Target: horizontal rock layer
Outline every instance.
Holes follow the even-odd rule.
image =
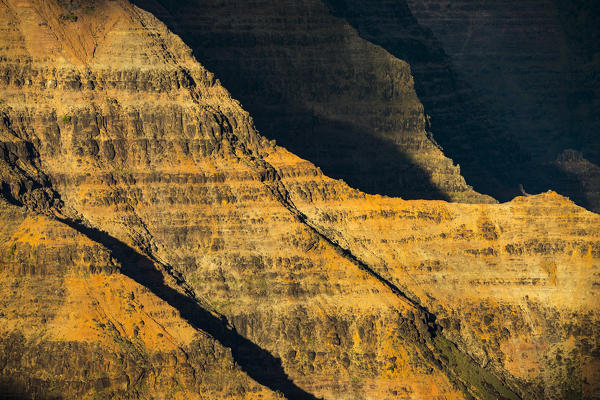
[[[1,6],[1,55],[6,73],[1,85],[0,167],[3,201],[2,252],[2,314],[2,380],[18,391],[53,394],[55,388],[66,399],[105,394],[120,398],[224,397],[267,398],[485,398],[561,398],[563,389],[592,393],[599,388],[593,367],[597,361],[597,308],[589,299],[595,295],[598,267],[598,217],[553,194],[519,199],[504,205],[465,205],[370,196],[324,176],[318,168],[259,136],[250,116],[192,56],[189,48],[150,14],[123,1],[105,1],[90,7],[38,1],[7,2]],[[48,347],[58,348],[72,364],[49,361]],[[590,298],[571,296],[575,287],[591,291]],[[557,315],[561,323],[553,332],[544,330]],[[449,290],[444,271],[452,271],[453,287]],[[468,267],[479,269],[476,279],[465,272]],[[472,288],[491,287],[490,291],[475,295]],[[522,369],[522,353],[533,361]]]
[[[440,202],[405,202],[386,198],[348,199],[335,182],[302,176],[297,171],[305,166],[299,159],[295,168],[290,167],[290,156],[274,156],[268,160],[285,174],[283,180],[295,204],[307,217],[307,221],[372,268],[382,277],[396,285],[435,314],[446,335],[481,364],[514,376],[537,398],[564,398],[575,393],[592,398],[598,395],[598,323],[597,298],[600,285],[600,244],[598,232],[599,218],[554,193],[519,198],[499,206],[456,205]],[[322,197],[315,193],[331,193]]]

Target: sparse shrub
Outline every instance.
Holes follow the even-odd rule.
[[[64,124],[70,124],[72,119],[71,120],[71,116],[67,114],[65,114],[64,116],[63,114],[62,120]]]
[[[69,12],[68,14],[62,14],[59,18],[63,21],[75,22],[79,19],[78,18],[73,12]]]
[[[14,256],[14,255],[16,251],[17,244],[15,243],[13,243],[10,248],[10,255],[13,256]]]

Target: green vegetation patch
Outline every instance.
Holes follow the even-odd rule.
[[[65,21],[71,22],[75,22],[79,19],[78,18],[73,12],[70,12],[66,14],[63,14],[60,16],[60,20]]]
[[[479,366],[470,357],[459,350],[456,346],[441,335],[437,335],[433,340],[435,346],[447,360],[445,367],[449,370],[464,384],[471,386],[468,388],[478,399],[493,400],[518,400],[521,398],[512,391],[499,379],[490,372]]]

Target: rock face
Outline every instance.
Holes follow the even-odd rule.
[[[539,165],[537,174],[531,172],[518,179],[534,192],[550,187],[568,195],[580,204],[596,211],[600,210],[598,166],[600,162],[600,142],[597,135],[600,125],[598,114],[600,84],[597,78],[600,68],[599,59],[600,13],[594,1],[528,0],[516,2],[504,0],[490,2],[486,1],[407,0],[415,16],[422,25],[431,28],[450,58],[454,69],[474,90],[474,95],[487,106],[488,118],[493,117],[498,127],[512,133],[523,150],[531,156],[531,162]],[[556,158],[566,149],[580,151],[590,164],[555,162]]]
[[[600,218],[556,194],[523,197],[506,204],[456,204],[439,201],[412,201],[368,195],[324,175],[320,169],[260,136],[250,116],[210,72],[195,60],[189,48],[150,13],[125,1],[72,2],[11,0],[0,3],[0,55],[2,71],[0,83],[0,181],[3,199],[0,203],[0,388],[14,398],[134,398],[447,399],[527,399],[598,395],[598,314]],[[453,165],[419,128],[411,130],[424,143],[423,161],[450,166],[442,182],[462,182],[452,195],[487,200],[467,187]],[[365,42],[375,58],[408,83],[411,79],[407,65]],[[407,83],[393,114],[397,118],[419,111],[418,101]]]
[[[123,273],[122,266],[108,249],[67,225],[47,216],[29,214],[25,210],[2,201],[0,205],[2,219],[11,223],[2,225],[1,293],[0,358],[1,362],[0,393],[3,399],[119,398],[146,398],[149,392],[158,398],[172,398],[176,395],[188,398],[201,398],[200,393],[211,398],[279,398],[275,393],[253,381],[236,366],[231,350],[195,328],[179,315],[178,310]]]
[[[382,277],[392,283],[436,315],[444,333],[480,364],[517,379],[525,390],[520,395],[524,398],[595,398],[600,394],[597,375],[598,323],[597,301],[598,291],[598,216],[578,207],[554,193],[519,198],[499,206],[453,205],[441,202],[406,202],[401,206],[396,199],[376,198],[348,200],[336,190],[313,190],[336,195],[306,197],[306,181],[290,171],[283,179],[295,204],[307,217],[307,221],[368,265]],[[335,184],[325,178],[321,183],[311,178],[313,187],[329,187]],[[276,168],[280,163],[273,158],[271,162]],[[577,276],[589,276],[586,282]]]
[[[293,1],[198,1],[176,2],[150,0],[134,2],[139,6],[152,12],[165,22],[191,46],[196,57],[220,78],[224,84],[252,115],[262,134],[319,166],[327,175],[344,180],[354,187],[371,194],[381,194],[411,199],[440,199],[471,202],[491,202],[490,198],[474,192],[464,181],[457,166],[445,156],[427,131],[428,121],[414,89],[411,68],[402,58],[366,40],[346,20],[336,17],[328,1],[314,0],[301,2]],[[401,20],[413,23],[407,30],[416,26],[406,6]]]

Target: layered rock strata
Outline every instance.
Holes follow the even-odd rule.
[[[42,393],[70,398],[174,398],[372,398],[450,399],[469,398],[560,398],[566,389],[594,395],[599,383],[592,367],[597,364],[597,306],[575,295],[571,304],[563,301],[575,287],[597,295],[599,217],[553,194],[519,199],[505,205],[464,205],[369,196],[323,175],[319,169],[259,136],[249,115],[195,59],[187,46],[152,15],[124,1],[106,1],[93,4],[11,0],[0,5],[3,61],[0,177],[2,186],[2,291],[2,384],[35,397]],[[464,265],[479,269],[478,275],[494,284],[489,293],[465,296],[482,285],[461,272]],[[531,288],[531,302],[525,302],[513,286]],[[562,323],[555,331],[544,331],[551,316]],[[452,270],[454,287],[450,291],[443,275]],[[522,370],[522,353],[534,361]],[[531,347],[526,336],[535,329],[534,343]]]
[[[6,277],[9,289],[11,273],[32,282],[32,289],[13,291],[8,312],[44,280],[35,270],[59,269],[58,297],[79,285],[92,287],[65,305],[65,310],[79,313],[63,332],[38,331],[44,325],[62,324],[52,312],[38,320],[11,311],[3,329],[6,360],[3,376],[31,395],[61,390],[63,396],[74,398],[105,395],[124,398],[152,396],[167,398],[172,391],[226,398],[238,393],[254,396],[266,391],[239,371],[288,398],[311,398],[310,392],[326,397],[407,396],[463,398],[462,390],[482,391],[463,378],[452,376],[453,384],[433,345],[425,314],[361,271],[300,221],[287,205],[276,171],[262,160],[261,155],[275,148],[256,133],[249,117],[212,76],[191,58],[189,49],[152,16],[124,2],[108,2],[89,7],[65,8],[54,2],[24,2],[3,4],[4,48],[2,175],[3,195],[10,203],[49,220],[49,236],[59,220],[66,236],[77,233],[109,250],[112,258],[86,266],[88,257],[72,249],[65,261],[44,248],[34,264],[19,255],[10,230],[3,240],[6,255],[17,254],[16,267],[9,268],[12,258],[6,259]],[[223,367],[207,364],[208,374],[195,373],[194,360],[178,374],[175,360],[172,373],[162,372],[161,355],[152,343],[154,332],[145,332],[143,326],[153,325],[134,312],[130,323],[113,305],[122,302],[126,314],[161,301],[174,308],[173,322],[157,320],[173,338],[171,349],[196,354],[198,343],[176,338],[189,326],[195,337],[205,332],[216,349],[209,355]],[[78,301],[96,306],[104,296],[110,299],[101,308],[117,315],[102,319],[93,310],[75,307]],[[13,351],[15,339],[39,366],[26,373],[28,362]],[[82,346],[74,354],[42,351],[47,342],[68,348]],[[123,361],[124,367],[108,367],[99,355],[106,352]],[[106,287],[100,271],[119,273],[115,288]],[[57,369],[47,358],[82,360]],[[90,270],[79,282],[67,281],[79,269]],[[364,339],[349,348],[349,329]],[[117,349],[132,342],[134,358]],[[204,380],[221,385],[216,391],[202,386]],[[90,325],[93,332],[86,336],[77,330]],[[82,376],[65,372],[83,366]],[[40,299],[40,307],[60,300]],[[136,339],[149,334],[148,343]],[[132,300],[142,297],[138,309]],[[146,300],[137,291],[149,292]],[[128,289],[117,286],[126,280]],[[493,381],[503,391],[503,383]]]
[[[185,398],[190,399],[213,398],[281,398],[276,393],[250,379],[235,362],[232,351],[182,318],[179,311],[122,272],[122,267],[110,250],[54,218],[28,213],[22,208],[0,201],[1,220],[10,222],[1,226],[0,292],[2,317],[0,321],[0,395],[3,399],[128,398]]]
[[[307,222],[359,259],[436,315],[445,333],[481,365],[486,365],[502,374],[509,374],[521,382],[523,398],[580,398],[595,398],[599,395],[598,358],[598,301],[600,245],[598,231],[600,218],[554,193],[519,198],[499,206],[454,205],[442,202],[407,202],[379,197],[354,199],[343,191],[337,182],[300,174],[306,162],[284,155],[271,155],[268,161],[283,172],[283,180],[295,204],[307,217]]]

